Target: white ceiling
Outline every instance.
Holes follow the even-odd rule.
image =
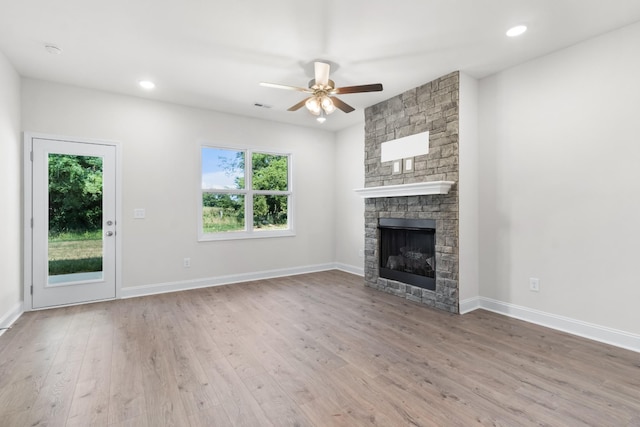
[[[458,69],[479,78],[614,29],[640,21],[640,0],[328,0],[324,1],[270,0],[0,0],[0,49],[22,76],[47,80],[294,124],[336,130],[361,122],[364,108]],[[330,75],[339,87],[382,82],[385,91],[376,93],[341,95],[341,99],[357,109],[353,113],[334,112],[322,126],[304,109],[292,113],[285,110],[303,98],[304,94],[258,86],[260,81],[306,87],[313,69],[307,65],[315,59],[326,59],[339,65]],[[524,23],[529,29],[522,37],[511,39],[504,35],[507,28]],[[152,93],[139,89],[137,82],[143,79],[153,80],[158,86]],[[61,55],[48,54],[43,47],[49,43],[64,49]],[[270,104],[272,109],[256,108],[254,103]]]

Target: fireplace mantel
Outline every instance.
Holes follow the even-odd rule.
[[[394,197],[443,194],[448,194],[451,187],[455,182],[453,181],[433,181],[429,182],[425,182],[395,185],[390,185],[355,189],[354,191],[363,198],[373,198]]]

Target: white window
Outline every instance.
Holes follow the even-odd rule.
[[[269,237],[293,235],[291,168],[291,155],[257,150],[202,146],[201,151],[201,191],[199,235],[200,240],[210,240],[261,237]]]

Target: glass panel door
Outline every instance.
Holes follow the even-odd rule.
[[[33,308],[45,307],[111,298],[115,298],[115,146],[44,139],[33,139],[33,189],[32,194],[33,216]]]

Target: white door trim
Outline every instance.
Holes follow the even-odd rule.
[[[23,295],[24,311],[30,311],[34,310],[32,302],[31,288],[33,283],[32,270],[33,259],[32,254],[32,227],[33,209],[32,196],[33,182],[32,143],[33,139],[46,139],[91,144],[96,144],[114,146],[116,151],[116,178],[116,197],[115,220],[118,225],[119,238],[116,240],[115,279],[116,292],[115,299],[121,298],[122,259],[122,181],[122,155],[121,144],[115,141],[101,140],[90,138],[81,138],[29,132],[24,132],[23,149],[23,278]]]

